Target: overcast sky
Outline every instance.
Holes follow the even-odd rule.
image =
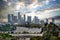
[[[28,15],[33,17],[34,16],[38,16],[40,18],[47,18],[55,16],[60,16],[60,0],[0,0],[0,18],[6,18],[8,16],[5,16],[9,13],[15,14],[15,15],[19,12],[22,14],[26,14],[28,17]]]

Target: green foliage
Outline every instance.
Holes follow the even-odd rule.
[[[12,25],[6,24],[7,25],[3,25],[0,27],[0,31],[11,31],[16,29],[16,27]]]
[[[44,33],[42,37],[33,37],[29,40],[58,40],[59,37],[58,37],[60,30],[59,31],[58,26],[53,23],[49,23],[51,24],[45,24],[45,28],[44,26],[43,31]]]
[[[44,27],[46,32],[45,32],[43,36],[44,38],[44,40],[57,40],[58,39],[59,31],[58,26],[53,23],[49,23],[51,24],[48,24]]]
[[[30,33],[25,31],[23,32],[21,33],[23,34],[28,34]]]
[[[50,40],[58,40],[58,37],[54,36],[52,36],[51,35]]]
[[[22,27],[33,28],[39,28],[43,26],[40,24],[31,24],[27,23],[29,24],[17,25],[18,26]]]
[[[43,28],[46,30],[43,30],[50,33],[54,36],[58,36],[59,31],[58,26],[52,23],[48,24]]]
[[[17,38],[12,36],[8,34],[2,34],[4,33],[1,34],[0,32],[0,39],[5,40],[17,40]]]
[[[38,37],[33,37],[29,40],[43,40],[42,37],[36,36]]]

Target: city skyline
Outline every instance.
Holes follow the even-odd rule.
[[[19,11],[21,14],[26,14],[26,16],[33,16],[31,17],[37,16],[41,19],[52,17],[56,16],[60,16],[60,0],[0,0],[0,11],[1,9],[0,14],[0,20],[3,19],[4,19],[4,21],[8,20],[5,18],[7,18],[7,14],[13,14],[17,15]]]
[[[55,23],[59,23],[59,18],[56,17],[60,17],[60,16],[55,16],[55,19],[54,17],[52,18],[40,19],[36,16],[35,15],[32,19],[32,16],[27,16],[27,18],[25,14],[23,15],[22,16],[20,12],[19,11],[17,16],[16,16],[13,14],[8,14],[8,15],[7,19],[8,18],[7,22],[13,24],[17,23],[20,24],[27,24],[25,23],[33,24],[37,24],[44,23],[48,23],[52,22]]]
[[[16,16],[13,14],[8,14],[8,18],[7,16],[8,20],[7,22],[12,24],[16,23],[20,24],[24,24],[29,23],[30,24],[34,23],[35,24],[39,24],[41,20],[42,19],[38,19],[37,15],[36,17],[35,15],[33,19],[32,16],[27,16],[26,18],[26,15],[21,15],[19,11],[17,16]]]

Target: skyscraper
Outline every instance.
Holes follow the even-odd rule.
[[[26,17],[24,13],[24,25],[25,23]]]
[[[14,15],[12,14],[8,14],[8,22],[13,23]]]
[[[53,24],[55,20],[53,19],[55,18],[52,18],[52,22]]]
[[[44,20],[39,21],[42,23],[40,24],[44,24]]]
[[[21,22],[19,23],[23,25],[25,22],[24,23],[24,19],[25,18],[21,17]]]
[[[39,20],[38,17],[34,16],[33,23],[35,24],[39,24]]]
[[[14,16],[14,23],[18,22],[17,21],[17,16]]]
[[[48,19],[46,17],[46,23],[48,23]]]
[[[31,23],[31,16],[27,16],[27,22],[30,23]]]
[[[21,21],[21,16],[19,11],[18,13],[18,22],[20,25]]]

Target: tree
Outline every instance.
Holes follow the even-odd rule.
[[[48,24],[44,27],[45,31],[44,29],[45,32],[43,36],[44,40],[57,40],[59,33],[59,31],[58,26],[53,23],[49,23],[51,24]]]
[[[23,31],[22,34],[28,34],[30,32]]]
[[[58,40],[58,37],[54,36],[52,36],[51,35],[50,40]]]

